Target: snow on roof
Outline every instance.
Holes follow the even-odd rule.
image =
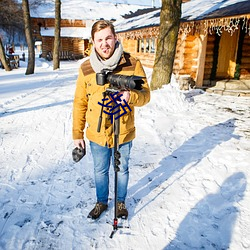
[[[61,0],[62,4],[61,5],[61,19],[67,19],[76,20],[74,19],[83,20],[92,20],[101,19],[101,18],[110,20],[113,19],[119,19],[122,15],[127,14],[134,12],[139,9],[145,8],[149,8],[150,6],[135,5],[129,4],[118,4],[107,2],[98,2],[91,0],[84,0],[86,1],[78,0]],[[30,10],[31,17],[50,18],[54,18],[55,16],[54,9],[55,11],[55,4],[51,1],[47,0],[47,2],[39,6],[38,8]]]
[[[195,0],[191,0],[191,1],[186,3],[182,5],[182,19],[188,21],[205,19],[210,18],[221,17],[226,16],[226,11],[223,15],[223,9],[234,9],[235,11],[230,13],[232,14],[230,15],[236,15],[250,13],[250,1],[248,0]],[[222,13],[218,16],[213,16],[209,17],[213,13],[216,11],[219,13]],[[218,11],[220,10],[221,12]]]
[[[192,0],[182,4],[182,15],[181,17],[182,21],[190,21],[206,19],[228,16],[238,15],[250,13],[250,0]],[[114,24],[117,32],[119,32],[137,29],[145,27],[155,26],[160,24],[160,14],[161,8],[157,8],[151,12],[145,14],[134,16],[133,14],[131,18],[117,20]]]
[[[136,16],[132,18],[124,19],[120,19],[115,22],[114,23],[116,32],[119,32],[128,30],[137,29],[143,27],[147,27],[159,25],[160,21],[160,9],[157,9],[153,11],[145,14]]]
[[[84,39],[89,39],[91,36],[91,28],[77,27],[61,27],[61,37],[76,37]],[[40,30],[42,36],[54,36],[54,28],[45,28],[47,29],[41,28],[41,32]]]

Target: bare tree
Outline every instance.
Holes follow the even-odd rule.
[[[25,75],[33,74],[34,73],[35,63],[35,54],[34,43],[32,35],[31,23],[30,18],[29,1],[27,0],[22,0],[23,15],[24,19],[24,24],[26,39],[28,47],[28,63]]]
[[[60,37],[61,19],[61,0],[55,0],[55,24],[54,41],[53,58],[53,70],[60,68],[59,47],[60,49]]]
[[[164,84],[170,83],[174,60],[179,28],[181,13],[181,6],[182,0],[162,0],[162,5],[160,17],[160,27],[156,55],[153,71],[151,84],[150,85],[152,90],[159,88]]]
[[[4,43],[14,43],[14,38],[16,34],[21,34],[23,29],[22,23],[23,25],[22,12],[21,5],[15,0],[0,0],[0,29],[2,29],[4,35],[0,36],[0,60],[2,65],[5,69],[6,71],[10,71],[11,69],[6,58],[6,54],[4,47]]]
[[[6,59],[5,51],[4,50],[4,45],[3,47],[1,36],[0,38],[0,60],[2,65],[6,71],[10,71],[11,69]]]
[[[0,28],[4,30],[7,34],[9,38],[10,39],[14,40],[13,37],[16,33],[20,33],[22,31],[23,27],[23,18],[21,4],[16,0],[0,0]]]

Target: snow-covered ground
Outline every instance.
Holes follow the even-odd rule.
[[[81,61],[61,62],[61,69],[53,71],[51,63],[37,58],[35,74],[25,76],[25,63],[21,61],[21,67],[8,72],[0,69],[0,249],[6,250],[29,249],[85,250],[94,249],[158,250],[191,249],[250,249],[250,194],[249,190],[250,174],[250,99],[207,94],[199,90],[179,91],[173,79],[171,84],[152,92],[151,101],[148,105],[137,109],[136,115],[137,137],[134,141],[130,164],[130,177],[127,200],[129,229],[123,228],[119,229],[113,239],[109,238],[112,228],[114,214],[113,207],[113,170],[111,169],[110,198],[109,209],[98,222],[91,223],[85,218],[95,203],[95,193],[91,153],[87,143],[87,154],[78,164],[72,161],[71,153],[74,146],[71,139],[72,103],[77,75]],[[149,79],[152,70],[146,69]]]

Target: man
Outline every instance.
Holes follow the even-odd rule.
[[[141,90],[131,89],[120,90],[120,104],[128,103],[130,109],[125,114],[120,117],[119,150],[121,155],[118,175],[117,214],[118,218],[123,217],[127,218],[128,214],[125,204],[125,200],[127,193],[128,179],[129,175],[128,164],[132,142],[135,137],[134,116],[134,106],[142,106],[149,102],[150,98],[150,91],[146,80],[145,73],[140,62],[124,52],[122,46],[116,36],[113,24],[109,21],[101,20],[95,23],[92,27],[91,35],[93,43],[93,49],[91,53],[90,58],[81,65],[77,82],[73,106],[73,139],[76,147],[85,147],[84,135],[83,131],[87,122],[86,136],[90,142],[90,146],[94,164],[94,171],[97,202],[94,208],[89,213],[88,218],[97,219],[108,207],[109,183],[109,171],[111,160],[113,160],[114,143],[113,128],[111,116],[108,112],[109,108],[103,107],[103,117],[99,133],[97,130],[100,113],[102,107],[100,104],[103,98],[103,94],[109,86],[109,83],[102,86],[98,85],[96,81],[96,73],[100,73],[103,69],[112,71],[112,74],[131,75],[135,75],[143,77],[144,82]]]

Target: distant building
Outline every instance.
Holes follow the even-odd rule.
[[[93,23],[90,21],[77,20],[73,20],[61,19],[61,37],[60,46],[61,56],[60,54],[61,59],[69,59],[73,55],[71,59],[76,58],[74,59],[79,59],[84,57],[86,52],[89,44],[90,33],[90,29],[87,25]],[[41,42],[41,57],[46,58],[51,58],[53,50],[54,42],[54,28],[55,18],[36,18],[32,17],[33,32],[33,36],[36,42],[39,41]]]

